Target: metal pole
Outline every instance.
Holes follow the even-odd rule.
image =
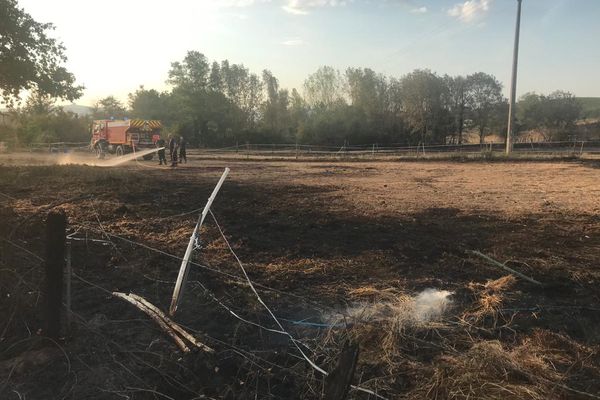
[[[506,155],[510,154],[512,147],[511,140],[514,133],[514,117],[516,97],[516,91],[518,64],[519,41],[521,12],[522,0],[517,0],[518,4],[517,17],[516,21],[515,36],[512,73],[511,86],[509,110],[508,125],[506,140]]]

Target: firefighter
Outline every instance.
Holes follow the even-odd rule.
[[[158,149],[159,165],[167,165],[166,155],[166,151],[165,149],[166,143],[165,141],[162,137],[157,140],[155,144],[157,148],[163,148],[159,150]]]
[[[170,157],[171,161],[173,161],[174,153],[174,151],[176,144],[175,136],[173,135],[169,135],[169,143]],[[176,154],[175,155],[176,157]]]
[[[176,167],[178,162],[178,158],[179,142],[178,138],[174,137],[173,137],[170,142],[170,148],[172,153],[171,160],[172,162],[171,167]]]
[[[182,162],[187,164],[187,158],[186,149],[187,143],[184,137],[183,136],[180,138],[179,145],[179,162]]]

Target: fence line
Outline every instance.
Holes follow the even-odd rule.
[[[196,152],[202,155],[236,155],[240,157],[248,156],[308,157],[329,156],[337,157],[354,156],[394,156],[452,153],[459,154],[504,153],[505,149],[504,141],[479,144],[422,144],[408,145],[404,143],[389,143],[383,144],[375,143],[350,145],[346,143],[342,145],[286,143],[247,143],[217,148],[201,148],[195,149],[190,147],[189,151]],[[600,140],[572,140],[570,141],[531,142],[516,142],[513,146],[513,151],[518,154],[539,154],[543,153],[564,154],[600,154]],[[89,142],[54,142],[52,143],[33,143],[20,150],[25,151],[46,151],[53,152],[86,151],[90,150]]]
[[[273,156],[286,157],[327,156],[343,157],[348,156],[389,155],[412,155],[452,153],[461,154],[504,153],[506,145],[502,142],[496,143],[472,144],[439,144],[429,145],[421,144],[408,146],[404,144],[393,144],[380,145],[376,143],[357,145],[330,146],[326,145],[294,144],[277,143],[269,144],[260,143],[239,145],[213,149],[209,148],[201,148],[196,150],[202,155],[236,155],[241,157],[246,156]],[[600,153],[600,140],[596,141],[564,141],[542,142],[526,142],[514,143],[513,148],[515,153],[529,154],[556,153],[569,154]]]

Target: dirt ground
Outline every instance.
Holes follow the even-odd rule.
[[[346,339],[360,346],[359,360],[353,383],[387,398],[581,399],[600,397],[600,164],[595,161],[547,162],[292,162],[201,159],[198,155],[176,168],[160,167],[154,162],[129,162],[111,167],[72,165],[53,157],[1,155],[0,164],[0,398],[197,399],[204,398],[251,399],[323,399],[324,377],[313,369],[286,336],[250,324],[233,315],[271,329],[280,330],[253,294],[210,216],[201,234],[202,249],[194,260],[208,268],[193,267],[176,320],[217,351],[213,356],[199,351],[183,356],[169,337],[136,308],[110,295],[110,291],[133,292],[167,311],[180,261],[168,255],[182,256],[199,212],[188,213],[203,206],[225,167],[232,169],[213,207],[215,216],[262,298],[312,361],[330,372]],[[70,231],[83,240],[73,242],[73,322],[60,342],[44,339],[41,309],[43,280],[40,258],[44,255],[44,219],[49,209],[62,209],[68,215]],[[440,315],[424,320],[406,317],[403,310],[426,288],[451,292]],[[478,251],[542,283],[537,285],[509,274],[469,251]],[[348,398],[373,399],[377,396],[352,389]],[[361,315],[347,311],[359,307]]]

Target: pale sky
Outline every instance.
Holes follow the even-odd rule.
[[[90,105],[99,98],[112,94],[123,100],[140,85],[160,90],[168,89],[165,83],[171,62],[181,60],[189,49],[200,51],[212,61],[227,59],[232,63],[242,63],[256,73],[269,68],[279,79],[282,87],[301,89],[303,80],[321,65],[330,65],[343,71],[348,67],[369,67],[379,72],[398,77],[417,68],[428,68],[441,74],[465,74],[481,71],[493,74],[504,84],[507,94],[510,76],[517,0],[147,0],[19,0],[19,4],[39,22],[52,22],[57,26],[54,34],[67,48],[68,68],[86,88],[84,96],[77,104]],[[567,90],[579,96],[600,96],[600,53],[598,43],[600,36],[600,0],[523,0],[523,6],[518,94],[533,91],[545,93],[558,89]]]

